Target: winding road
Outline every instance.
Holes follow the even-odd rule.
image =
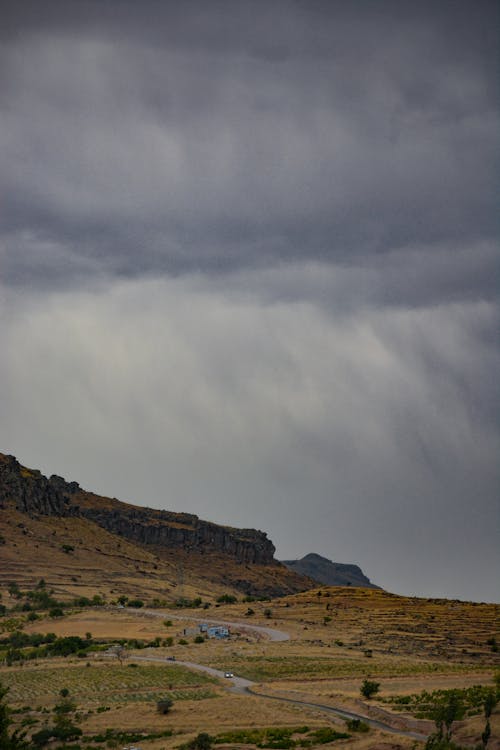
[[[408,737],[415,740],[425,741],[428,735],[412,731],[393,727],[385,722],[337,707],[306,701],[257,692],[253,688],[258,684],[250,680],[235,675],[231,678],[225,678],[225,672],[211,667],[188,661],[175,660],[151,655],[136,655],[133,659],[181,665],[191,669],[205,672],[215,677],[224,679],[231,682],[231,687],[227,687],[228,691],[239,694],[245,694],[266,699],[289,703],[307,708],[315,709],[345,719],[358,719],[377,729],[393,734]],[[262,635],[273,641],[281,642],[290,640],[289,634],[283,631],[247,623],[235,622],[230,622],[223,619],[208,619],[155,610],[133,609],[127,607],[127,613],[134,611],[141,614],[157,617],[204,623],[242,629]]]

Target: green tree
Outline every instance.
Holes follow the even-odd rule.
[[[380,687],[380,683],[366,679],[362,683],[361,689],[360,687],[360,692],[363,697],[367,699],[371,699],[375,694],[379,692]]]
[[[217,603],[222,603],[233,604],[237,602],[237,597],[233,595],[229,594],[226,593],[216,599]]]
[[[166,697],[157,701],[157,709],[159,713],[164,714],[168,713],[170,709],[173,705],[173,701],[170,697]]]
[[[207,732],[202,732],[197,735],[192,741],[188,743],[187,747],[191,750],[209,750],[212,746],[212,738]]]
[[[434,720],[436,727],[436,732],[430,735],[425,746],[426,750],[445,750],[456,747],[451,741],[452,729],[453,722],[462,719],[465,713],[465,707],[458,691],[449,690],[446,695],[435,703],[427,713],[428,717]]]
[[[483,732],[481,736],[483,747],[486,748],[490,737],[491,735],[491,729],[489,720],[487,720],[484,731]]]
[[[493,710],[497,704],[498,699],[494,691],[490,690],[485,696],[484,705],[484,714],[486,719],[489,719]]]
[[[4,699],[8,692],[8,688],[4,688],[0,683],[0,747],[4,750],[27,750],[29,746],[24,739],[25,734],[21,734],[16,730],[11,733],[9,729],[12,723],[10,716],[10,709]]]

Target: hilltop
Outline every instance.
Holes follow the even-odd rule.
[[[3,565],[1,574],[3,581],[31,585],[43,576],[62,594],[73,594],[91,590],[103,593],[134,594],[138,592],[163,599],[214,594],[233,590],[256,596],[276,596],[305,590],[314,584],[307,578],[289,570],[274,558],[275,547],[264,531],[223,526],[200,519],[196,515],[142,507],[92,493],[56,475],[47,478],[40,471],[23,466],[14,456],[0,454],[0,507],[3,511],[0,525]]]
[[[317,582],[325,585],[336,586],[349,586],[367,588],[380,588],[373,584],[357,565],[351,564],[346,564],[334,562],[315,553],[310,553],[298,560],[286,560],[281,562],[290,570],[302,575],[308,576]]]

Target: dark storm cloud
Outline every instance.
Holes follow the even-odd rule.
[[[166,2],[85,0],[0,2],[0,353],[0,449],[47,473],[63,473],[86,487],[141,504],[195,512],[218,522],[265,528],[285,559],[315,551],[345,562],[360,562],[377,583],[397,591],[490,599],[498,596],[499,403],[496,376],[500,367],[498,285],[500,274],[496,216],[499,116],[496,86],[500,27],[497,2],[247,0]]]
[[[306,258],[332,263],[363,265],[389,251],[400,255],[418,243],[430,257],[434,252],[455,267],[450,296],[489,293],[481,281],[491,274],[491,255],[472,277],[469,272],[476,246],[490,243],[495,231],[495,151],[499,120],[494,107],[494,3],[415,4],[275,3],[65,3],[46,3],[6,4],[2,57],[3,82],[2,191],[4,226],[4,272],[13,284],[53,275],[55,280],[99,272],[132,276],[147,273],[177,273],[201,269],[213,273]],[[36,242],[56,244],[67,257],[66,263],[38,261]],[[412,292],[428,296],[426,277]]]
[[[0,333],[2,390],[10,395],[0,403],[1,441],[26,464],[77,479],[84,487],[144,505],[190,511],[220,523],[263,528],[270,534],[283,560],[315,551],[344,562],[358,562],[377,582],[394,591],[488,599],[499,597],[497,535],[500,437],[493,408],[500,355],[489,339],[498,328],[500,317],[492,304],[481,302],[425,309],[357,310],[339,317],[310,303],[287,301],[265,305],[257,296],[211,287],[199,277],[173,280],[120,282],[92,292],[56,293],[28,300],[20,290],[7,296]]]

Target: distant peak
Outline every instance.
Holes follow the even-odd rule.
[[[309,553],[299,560],[290,560],[282,561],[289,569],[301,574],[309,577],[316,581],[325,585],[340,586],[348,586],[374,588],[380,588],[371,583],[370,579],[364,574],[358,565],[334,562],[316,553]]]

